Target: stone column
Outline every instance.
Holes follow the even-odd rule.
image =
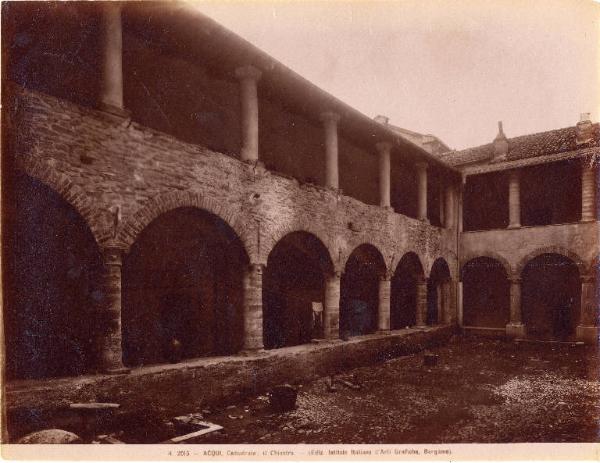
[[[519,171],[514,170],[509,172],[509,186],[508,184],[509,192],[509,224],[508,228],[518,228],[521,226],[520,219],[520,178]]]
[[[100,88],[99,106],[103,110],[119,114],[124,112],[123,97],[122,49],[121,5],[117,2],[106,2],[101,5],[102,10],[101,25],[102,30],[101,34],[102,46],[101,52],[102,60],[102,70]]]
[[[263,349],[263,315],[262,292],[262,284],[263,266],[260,264],[251,264],[244,273],[243,282],[243,292],[244,290],[243,300],[244,338],[243,347],[243,351],[253,351]]]
[[[455,318],[454,310],[456,293],[455,292],[456,283],[452,280],[448,280],[443,283],[442,291],[443,295],[443,315],[442,322],[445,324],[452,324]]]
[[[522,321],[521,292],[521,279],[514,276],[509,277],[510,283],[510,321],[506,328],[506,333],[508,337],[515,338],[522,338],[526,335],[525,326]]]
[[[378,332],[389,332],[390,328],[390,312],[391,290],[391,279],[389,275],[386,274],[381,277],[379,283],[378,316]]]
[[[594,277],[590,275],[583,275],[581,278],[581,289],[580,318],[579,323],[576,329],[576,337],[578,341],[582,341],[590,344],[597,345],[599,332],[597,324],[599,302],[596,296],[595,283]]]
[[[416,327],[426,327],[427,303],[427,279],[423,277],[418,277],[416,285]]]
[[[458,193],[457,210],[458,208],[458,218],[457,223],[458,229],[458,233],[462,233],[464,224],[462,223],[464,222],[463,217],[463,212],[464,190],[464,183],[461,183]]]
[[[429,223],[427,216],[427,172],[428,164],[423,162],[416,163],[418,182],[418,196],[417,219]]]
[[[445,199],[444,216],[445,220],[444,227],[451,230],[454,226],[455,209],[454,211],[455,204],[454,197],[454,187],[451,185],[447,185],[445,191]]]
[[[321,114],[321,120],[324,126],[326,159],[325,186],[334,189],[339,189],[338,156],[338,140],[337,125],[340,119],[338,114],[331,112],[325,112]]]
[[[122,306],[121,299],[122,254],[120,249],[112,248],[103,249],[103,267],[101,277],[101,291],[102,297],[98,311],[99,349],[101,371],[108,373],[125,373],[130,371],[123,366],[122,353],[121,310]]]
[[[339,339],[339,321],[340,299],[340,286],[341,274],[338,272],[335,273],[326,277],[325,286],[325,297],[323,319],[323,323],[324,339]]]
[[[595,200],[596,178],[594,166],[585,158],[582,162],[582,176],[581,180],[582,198],[581,211],[582,209],[581,220],[583,222],[587,222],[594,221],[596,217],[595,206]]]
[[[391,208],[390,195],[390,184],[391,172],[390,161],[391,143],[387,142],[382,142],[375,144],[379,154],[379,177],[380,207]]]
[[[248,65],[236,69],[235,74],[240,83],[241,122],[242,128],[242,139],[241,160],[247,162],[257,162],[259,158],[258,152],[259,146],[259,114],[257,88],[257,83],[263,73],[252,65]]]
[[[463,288],[463,282],[458,280],[456,287],[457,294],[456,297],[457,304],[456,309],[456,314],[457,322],[459,326],[463,326],[463,315],[464,311],[463,302],[463,293],[464,295]]]

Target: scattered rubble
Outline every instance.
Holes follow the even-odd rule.
[[[17,442],[17,444],[76,444],[83,443],[83,440],[77,435],[71,432],[59,429],[48,429],[29,434],[21,438]]]

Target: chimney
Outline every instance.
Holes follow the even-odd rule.
[[[387,125],[389,122],[389,118],[385,116],[381,115],[378,115],[373,119],[377,122],[383,125]]]
[[[494,149],[493,158],[494,161],[505,160],[508,153],[508,141],[503,131],[502,121],[498,121],[498,133],[493,142]]]
[[[593,139],[593,127],[592,123],[590,119],[590,113],[581,113],[580,117],[580,121],[576,124],[576,143],[577,145],[591,142]]]

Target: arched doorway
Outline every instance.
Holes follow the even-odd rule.
[[[477,257],[464,264],[462,270],[463,292],[463,325],[473,327],[483,327],[504,329],[510,320],[510,283],[504,266],[498,260],[488,257]]]
[[[310,342],[312,338],[322,337],[322,320],[325,286],[325,275],[333,271],[333,266],[327,249],[319,239],[310,233],[299,231],[290,233],[281,239],[270,252],[263,280],[263,304],[264,316],[263,321],[264,345],[266,349],[297,345]]]
[[[379,282],[385,271],[385,263],[381,254],[373,245],[363,244],[355,249],[348,259],[341,280],[340,315],[340,332],[352,336],[364,335],[375,332],[377,328],[377,317],[379,305]]]
[[[129,366],[175,361],[178,356],[174,351],[179,350],[181,358],[231,354],[240,350],[243,338],[243,273],[249,262],[242,243],[231,228],[217,216],[200,209],[187,207],[172,210],[159,216],[142,231],[123,262],[123,311],[122,315],[124,363]],[[173,348],[177,342],[180,348]]]
[[[444,308],[449,308],[449,301],[447,300],[450,296],[448,289],[451,277],[449,268],[447,262],[442,258],[438,258],[433,264],[427,286],[427,302],[426,325],[433,325],[444,322]]]
[[[424,271],[418,256],[414,253],[410,252],[404,255],[397,266],[391,282],[391,311],[390,316],[391,330],[400,329],[416,325],[417,297],[417,283],[424,278]]]
[[[99,299],[98,280],[102,266],[101,257],[93,235],[80,214],[57,193],[38,181],[19,173],[14,181],[14,209],[4,211],[11,214],[7,235],[6,281],[4,317],[7,379],[41,378],[77,375],[93,370],[97,363],[94,344],[94,310]]]
[[[548,253],[539,256],[529,261],[522,271],[522,297],[523,317],[528,336],[540,339],[570,340],[574,338],[575,330],[579,319],[581,286],[578,267],[572,260],[559,254]]]

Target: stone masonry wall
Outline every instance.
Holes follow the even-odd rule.
[[[132,122],[46,95],[12,86],[18,104],[12,121],[16,129],[14,148],[17,165],[27,173],[55,189],[81,213],[101,247],[116,246],[128,250],[141,230],[160,214],[174,208],[186,206],[199,207],[219,216],[234,229],[243,242],[251,263],[266,263],[269,252],[281,237],[292,231],[303,230],[315,234],[326,246],[337,270],[341,270],[353,249],[363,243],[371,243],[379,249],[391,271],[405,253],[411,251],[419,256],[427,274],[436,257],[445,257],[454,275],[456,271],[456,232],[430,226],[411,218],[372,206],[330,190],[273,173],[261,167],[243,163],[235,158],[184,142]]]

